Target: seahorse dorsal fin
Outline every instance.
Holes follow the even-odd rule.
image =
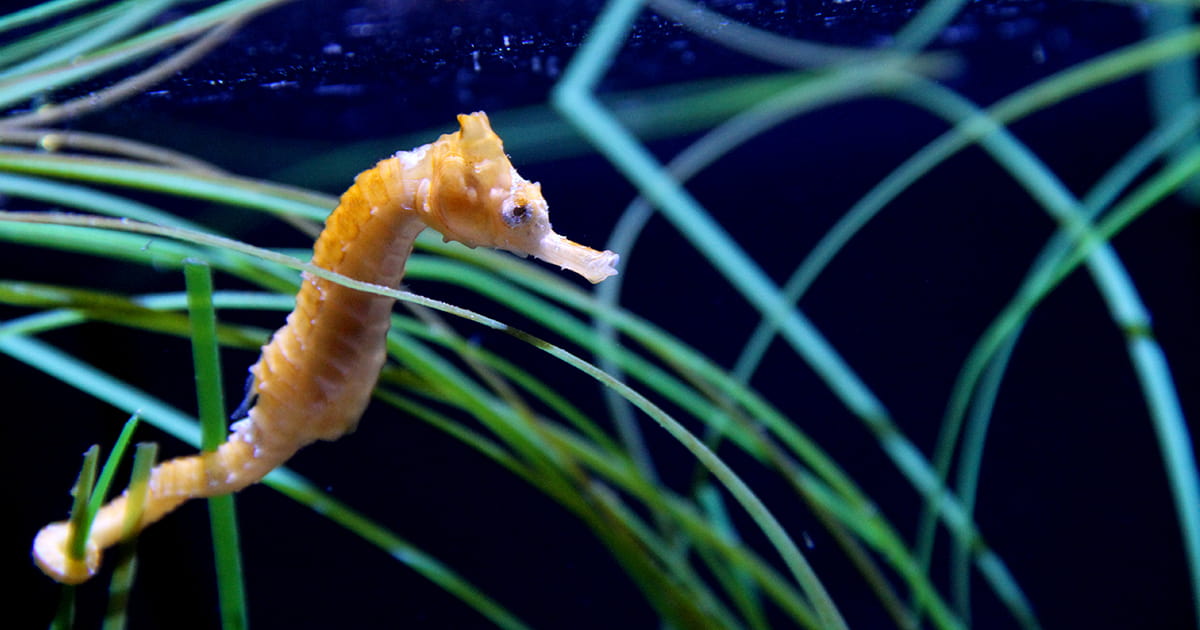
[[[476,112],[468,115],[459,115],[458,120],[460,127],[460,150],[471,162],[487,164],[493,162],[507,169],[511,167],[503,148],[503,144],[500,138],[491,127],[487,115],[483,112]]]
[[[477,188],[481,194],[487,194],[489,190],[496,195],[508,195],[514,180],[514,171],[508,157],[504,152],[502,141],[492,128],[485,112],[476,112],[468,115],[461,115],[457,117],[460,127],[457,142],[450,145],[450,152],[466,161],[473,176],[468,178],[473,181],[472,188]]]
[[[479,111],[469,114],[458,114],[457,119],[460,125],[461,140],[465,148],[491,149],[491,144],[498,148],[502,146],[500,139],[491,128],[489,119],[485,112]]]

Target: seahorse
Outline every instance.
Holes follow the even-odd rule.
[[[458,116],[459,130],[410,151],[400,151],[358,175],[328,219],[314,246],[313,264],[354,279],[390,287],[399,285],[416,236],[428,227],[440,232],[446,241],[458,241],[470,247],[485,246],[533,256],[575,272],[595,284],[616,273],[617,254],[598,251],[566,239],[553,231],[540,185],[518,175],[484,112]],[[189,499],[233,493],[260,480],[304,446],[319,440],[334,440],[356,428],[385,361],[385,341],[394,299],[359,291],[307,273],[285,326],[275,332],[252,367],[245,416],[231,425],[228,438],[217,450],[165,461],[152,470],[144,510],[133,534],[162,518]],[[34,562],[50,577],[62,583],[83,583],[99,569],[102,551],[121,540],[129,491],[100,508],[88,534],[84,559],[72,559],[66,551],[72,528],[68,521],[53,523],[40,530],[33,543]]]

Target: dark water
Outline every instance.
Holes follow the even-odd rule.
[[[328,173],[297,168],[303,158],[350,143],[451,127],[454,113],[542,106],[602,7],[600,2],[379,2],[294,3],[256,19],[203,63],[79,127],[150,140],[198,154],[237,172],[339,192],[356,169],[339,163]],[[1122,340],[1087,274],[1078,271],[1035,313],[1014,355],[988,438],[977,516],[984,537],[1010,567],[1047,628],[1187,627],[1193,619],[1182,546],[1157,444]],[[889,206],[840,256],[805,298],[801,308],[889,409],[901,429],[926,453],[932,450],[950,387],[970,346],[1008,299],[1054,226],[1038,205],[980,149],[970,149],[944,164]],[[537,628],[656,627],[654,612],[592,536],[558,505],[433,429],[374,408],[353,437],[301,453],[294,468],[445,562]],[[894,167],[945,130],[945,123],[913,107],[877,96],[806,113],[738,149],[691,182],[687,188],[776,281],[781,283],[839,216]],[[240,499],[252,625],[259,627],[481,627],[481,620],[452,597],[378,551],[274,493],[256,487]],[[1094,3],[973,2],[933,46],[957,54],[962,66],[941,83],[984,106],[1048,75],[1144,38],[1139,7]],[[653,219],[629,260],[622,303],[728,366],[758,321],[756,314],[665,220]],[[1171,197],[1116,238],[1115,245],[1152,317],[1187,416],[1199,413],[1200,224],[1193,206]],[[23,583],[34,583],[30,610],[51,611],[56,591],[24,564],[25,542],[46,519],[60,515],[76,454],[93,441],[111,441],[120,415],[3,360],[10,396],[32,415],[9,419],[6,442],[31,441],[42,461],[35,472],[20,453],[6,479],[58,470],[50,488],[16,488],[21,529],[10,554]],[[784,343],[776,342],[753,384],[839,460],[909,539],[914,531],[918,498],[863,427]],[[1020,121],[1011,129],[1077,196],[1082,194],[1154,125],[1141,76],[1092,91]],[[214,627],[217,623],[206,542],[199,504],[147,531],[134,612],[143,627]],[[776,71],[776,67],[730,52],[647,10],[600,86],[606,94],[689,81]],[[523,174],[544,184],[560,232],[600,246],[635,190],[606,162],[565,146],[558,160],[536,159],[555,148],[531,146]],[[846,46],[883,46],[920,3],[708,2],[730,17],[779,34]],[[813,542],[806,552],[854,628],[891,626],[833,541],[770,472],[732,452],[728,458],[791,529]],[[182,342],[138,348],[142,338],[117,330],[100,340],[67,332],[50,340],[130,357],[118,374],[155,392],[176,389],[177,405],[188,408],[190,359]],[[671,440],[646,420],[647,436],[665,480],[683,489],[694,464]],[[176,274],[123,271],[104,262],[86,271],[125,291],[177,290]],[[976,576],[974,621],[979,628],[1013,628],[1013,621]],[[256,244],[303,246],[303,237],[261,223],[243,231]],[[583,379],[566,376],[550,383],[598,410],[600,398]],[[484,301],[430,284],[413,290],[488,312]],[[656,139],[648,148],[665,161],[695,137]],[[254,356],[233,352],[224,358],[231,384]],[[562,372],[549,358],[529,354],[533,373]],[[485,347],[514,349],[507,340],[476,332]],[[228,214],[204,214],[219,224],[239,223]]]

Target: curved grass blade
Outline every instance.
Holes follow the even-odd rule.
[[[7,108],[41,93],[61,88],[95,76],[136,60],[230,20],[241,19],[280,4],[286,0],[226,0],[144,33],[125,39],[119,43],[92,54],[76,59],[72,63],[47,71],[0,81],[0,108]]]
[[[0,33],[22,27],[39,21],[51,19],[56,16],[89,5],[99,0],[50,0],[0,17]]]
[[[122,38],[136,30],[174,3],[170,0],[125,0],[111,7],[102,9],[106,14],[106,19],[85,30],[78,36],[68,40],[60,38],[57,46],[36,57],[19,64],[5,68],[0,74],[0,82],[8,77],[34,73],[55,65],[68,62],[74,58],[88,53]]]

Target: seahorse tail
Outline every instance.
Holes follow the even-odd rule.
[[[157,465],[151,473],[150,485],[140,518],[132,527],[127,527],[128,490],[99,509],[90,529],[84,559],[71,559],[67,547],[73,530],[69,521],[61,521],[45,526],[35,537],[33,552],[35,563],[45,573],[60,583],[79,584],[91,577],[99,568],[103,551],[164,517],[191,498],[208,497],[234,492],[256,482],[288,458],[292,453],[265,453],[244,440],[244,433],[236,432],[215,451],[173,459]]]
[[[68,552],[68,545],[74,529],[69,521],[51,523],[40,530],[34,539],[33,552],[35,564],[47,575],[58,582],[68,584],[79,584],[90,578],[99,568],[103,551],[125,538],[133,535],[148,525],[160,519],[188,500],[186,496],[157,497],[153,495],[148,496],[140,522],[125,533],[125,516],[128,504],[127,492],[103,506],[97,513],[85,545],[85,554],[83,559],[73,559]]]
[[[292,452],[281,455],[269,453],[257,452],[254,445],[245,441],[243,432],[234,432],[216,451],[177,458],[159,464],[151,473],[150,486],[151,501],[176,497],[192,498],[213,496],[234,492],[260,480],[268,472],[287,458]]]

